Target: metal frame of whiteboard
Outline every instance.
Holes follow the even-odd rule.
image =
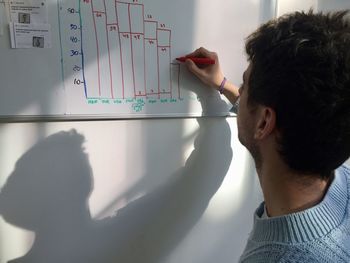
[[[223,114],[201,115],[201,116],[194,114],[193,115],[189,114],[185,116],[173,114],[174,115],[162,114],[154,115],[150,116],[138,115],[131,117],[127,115],[121,116],[117,115],[55,115],[26,115],[20,116],[16,115],[6,116],[0,116],[0,123],[7,123],[30,122],[60,122],[83,121],[94,121],[123,120],[127,120],[150,119],[179,119],[202,118],[236,118],[237,114],[231,112]]]

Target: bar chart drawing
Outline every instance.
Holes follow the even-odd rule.
[[[166,98],[181,99],[180,84],[180,64],[172,63],[171,50],[171,43],[172,31],[163,24],[155,20],[149,15],[145,15],[145,6],[137,1],[130,2],[122,1],[94,0],[82,0],[79,7],[81,38],[81,46],[82,66],[84,78],[84,91],[86,99],[108,99],[153,98],[157,99]]]
[[[216,92],[205,88],[202,83],[197,79],[179,62],[175,58],[183,55],[192,50],[193,41],[188,41],[192,35],[191,27],[183,27],[191,22],[192,16],[188,15],[180,18],[177,13],[185,11],[186,3],[169,0],[57,0],[58,6],[59,33],[63,86],[65,97],[65,115],[85,115],[131,118],[200,116],[207,115],[226,116],[229,108],[217,103],[218,97]],[[211,109],[203,111],[203,105]]]

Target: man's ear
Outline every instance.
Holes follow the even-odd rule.
[[[268,107],[261,107],[258,112],[256,127],[254,137],[255,139],[260,140],[264,139],[272,133],[276,127],[276,114],[274,110],[272,108]]]

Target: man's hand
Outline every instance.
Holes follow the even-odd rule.
[[[224,79],[224,76],[221,70],[218,58],[218,56],[215,52],[211,52],[202,47],[191,53],[186,56],[193,57],[203,57],[213,59],[215,60],[215,64],[211,65],[205,65],[197,66],[194,62],[189,59],[186,60],[186,65],[189,70],[194,74],[204,83],[218,90],[219,90],[221,84]],[[239,96],[239,90],[237,86],[228,81],[227,80],[225,84],[222,88],[222,92],[231,103],[235,104]]]
[[[220,68],[219,59],[218,61],[218,56],[215,52],[211,52],[202,47],[193,52],[193,53],[187,55],[187,56],[194,57],[201,57],[213,59],[215,60],[215,64],[211,65],[205,65],[197,66],[192,60],[188,59],[185,62],[188,69],[195,75],[204,83],[218,90],[224,78],[224,76]]]

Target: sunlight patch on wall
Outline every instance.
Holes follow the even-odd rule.
[[[8,261],[19,257],[25,255],[29,251],[33,244],[35,236],[35,234],[29,231],[24,230],[13,226],[8,224],[0,216],[0,235],[1,239],[0,246],[0,262],[8,262]]]
[[[0,190],[4,185],[9,177],[14,170],[17,161],[32,145],[36,143],[38,138],[37,134],[38,124],[4,124],[0,126],[0,135],[1,149],[6,149],[6,154],[1,154],[0,177]],[[31,232],[11,225],[6,222],[1,215],[1,210],[0,213],[0,262],[6,262],[19,256],[17,255],[23,255],[29,250],[33,243],[34,238],[34,234]],[[0,199],[1,197],[1,190],[0,192]]]
[[[94,219],[100,219],[114,214],[116,210],[126,205],[131,197],[125,194],[140,180],[143,173],[142,167],[144,167],[142,156],[142,152],[136,150],[139,148],[132,145],[140,145],[142,148],[142,125],[138,122],[119,121],[112,126],[110,122],[99,122],[97,126],[95,122],[85,123],[80,123],[78,132],[83,134],[86,139],[85,145],[85,151],[88,156],[90,165],[92,166],[93,180],[93,189],[89,201],[89,205],[91,214]]]
[[[17,115],[40,115],[41,113],[41,106],[37,103],[32,103],[28,105],[24,108],[19,111]]]
[[[183,162],[184,164],[194,149],[194,140],[196,136],[197,134],[198,136],[199,126],[197,122],[188,121],[184,121],[186,122],[183,122],[183,133],[182,137],[184,138],[183,141],[184,143],[182,147],[183,147]]]
[[[230,167],[224,180],[221,186],[215,195],[212,199],[204,215],[210,220],[219,221],[224,221],[229,218],[237,212],[237,210],[241,205],[244,200],[242,200],[242,196],[244,196],[244,191],[246,191],[243,186],[244,181],[247,175],[246,167],[249,160],[249,154],[243,145],[241,145],[237,139],[238,135],[236,120],[235,118],[229,118],[228,121],[231,131],[231,147],[233,151],[233,155]]]
[[[307,11],[311,8],[313,8],[316,12],[318,8],[318,1],[316,0],[305,0],[301,1],[289,0],[279,0],[278,3],[277,12],[277,16],[280,16],[284,14],[296,11]]]
[[[247,158],[247,154],[242,150],[233,160],[229,171],[219,190],[212,199],[205,214],[208,219],[216,221],[224,221],[229,218],[236,213],[238,208],[243,201],[242,198],[244,190],[242,186],[244,181],[245,175],[245,170]]]

